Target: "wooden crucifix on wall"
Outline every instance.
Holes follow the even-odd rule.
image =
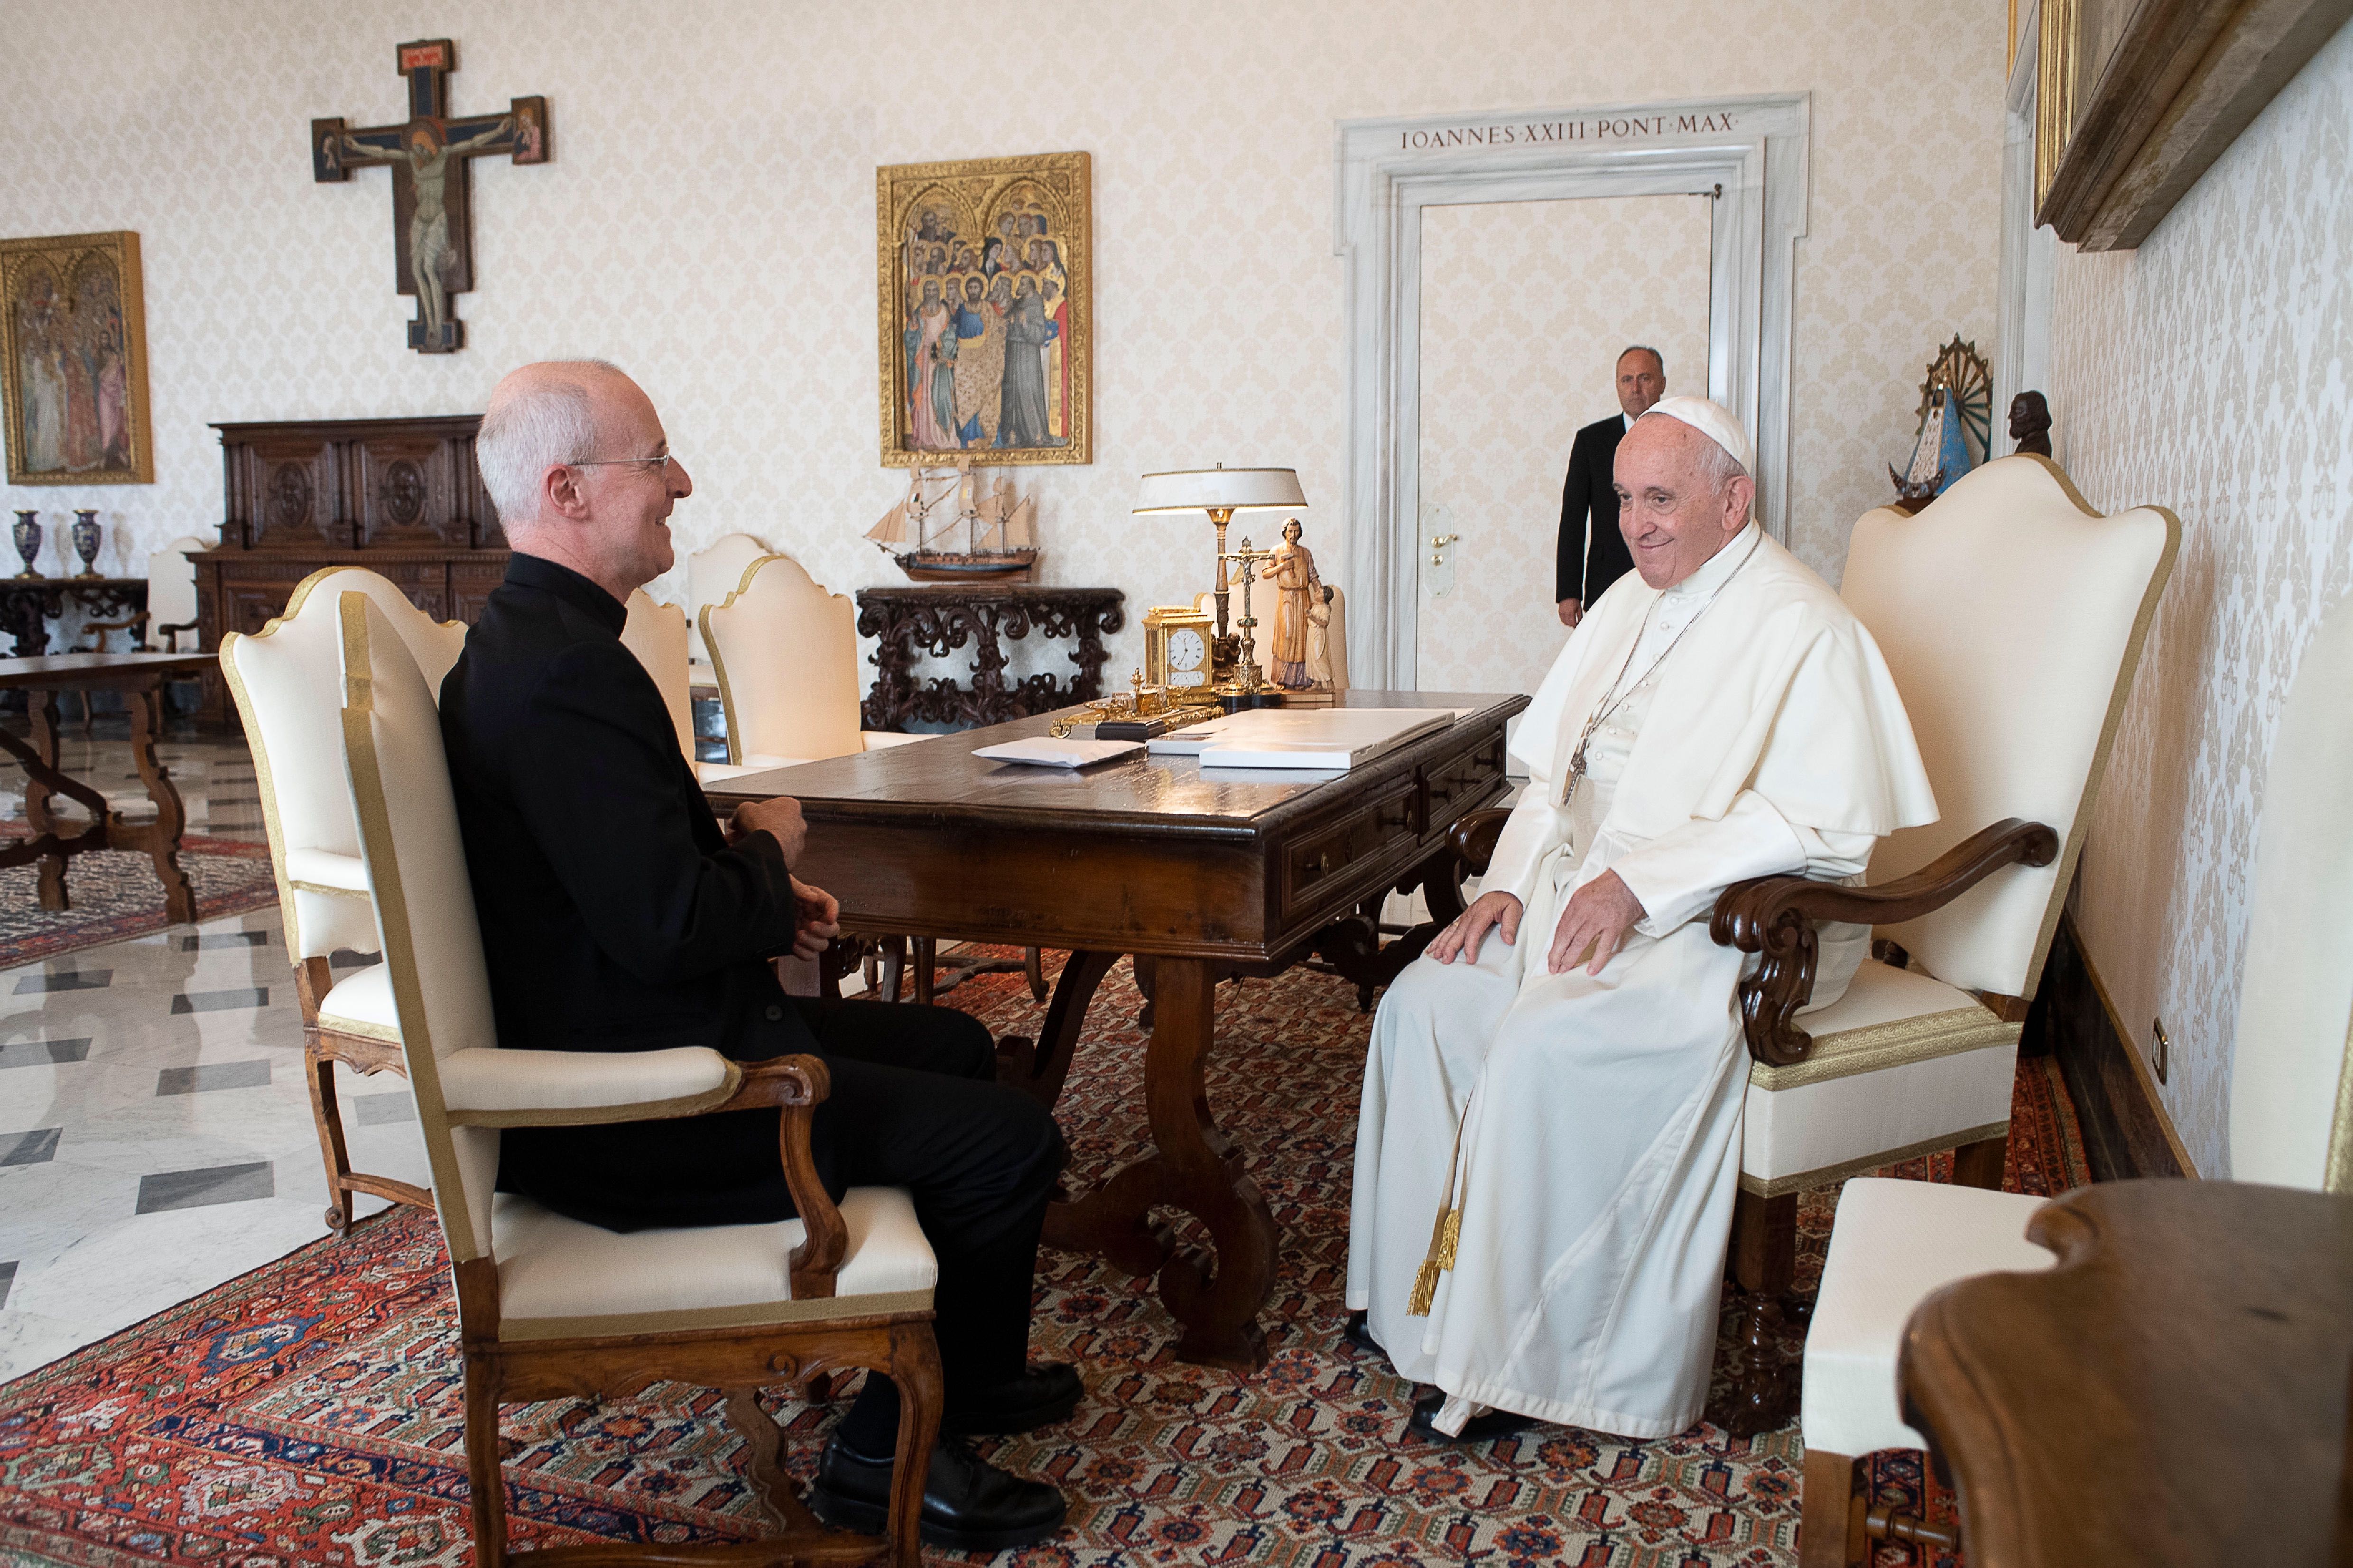
[[[407,325],[407,345],[422,353],[449,353],[464,346],[463,323],[455,318],[451,297],[472,289],[468,161],[475,156],[509,153],[517,164],[542,163],[549,159],[549,126],[543,97],[513,98],[506,114],[453,118],[448,115],[447,76],[458,67],[452,39],[406,42],[397,47],[398,69],[408,84],[410,118],[399,124],[350,131],[344,119],[313,119],[310,126],[315,183],[343,182],[354,167],[382,164],[392,167],[398,291],[417,297],[418,318]]]

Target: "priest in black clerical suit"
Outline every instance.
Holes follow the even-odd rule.
[[[1622,412],[1580,428],[1575,437],[1564,488],[1557,543],[1556,597],[1560,623],[1574,628],[1587,607],[1632,565],[1630,551],[1619,529],[1619,501],[1613,487],[1615,453],[1620,440],[1632,423],[1664,395],[1663,359],[1656,349],[1636,344],[1622,351],[1616,363],[1616,387]]]
[[[803,1051],[826,1059],[832,1090],[814,1113],[811,1138],[818,1175],[837,1197],[852,1184],[905,1186],[939,1263],[935,1324],[945,1388],[944,1438],[932,1458],[922,1516],[924,1540],[957,1551],[995,1551],[1050,1536],[1065,1516],[1060,1493],[980,1460],[961,1435],[1020,1431],[1066,1418],[1082,1391],[1073,1368],[1026,1363],[1036,1247],[1065,1148],[1050,1111],[994,1078],[994,1042],[978,1021],[949,1008],[787,996],[768,961],[787,952],[813,957],[837,931],[837,900],[790,874],[807,837],[797,802],[783,798],[744,805],[723,834],[704,799],[657,687],[621,640],[627,595],[672,564],[668,513],[692,488],[644,393],[612,366],[586,363],[525,366],[495,389],[476,441],[480,468],[514,551],[508,570],[442,686],[440,715],[502,1047],[629,1052],[695,1044],[747,1062]],[[502,1133],[500,1184],[575,1218],[615,1229],[778,1222],[795,1213],[777,1152],[779,1111],[759,1110],[613,1125],[512,1129]],[[899,1399],[888,1379],[872,1374],[820,1460],[812,1502],[830,1522],[879,1531],[894,1453]]]

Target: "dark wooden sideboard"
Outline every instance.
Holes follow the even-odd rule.
[[[397,583],[417,606],[438,619],[474,620],[504,573],[509,551],[475,466],[473,445],[479,415],[427,417],[216,424],[224,452],[225,512],[220,544],[195,557],[201,647],[215,651],[228,632],[253,633],[282,611],[295,586],[313,572],[332,565],[363,565]],[[222,683],[215,676],[206,682],[205,713],[218,720],[228,713]]]

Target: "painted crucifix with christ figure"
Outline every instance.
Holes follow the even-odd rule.
[[[447,113],[447,77],[458,66],[452,39],[414,41],[397,46],[398,70],[408,83],[410,117],[402,124],[352,130],[343,119],[314,119],[310,125],[314,182],[346,182],[353,168],[385,164],[392,170],[398,291],[417,297],[417,319],[407,325],[407,345],[423,353],[448,353],[464,346],[464,324],[454,316],[451,296],[472,289],[468,159],[507,153],[517,164],[543,163],[549,155],[548,118],[543,97],[515,98],[505,113],[453,119]]]

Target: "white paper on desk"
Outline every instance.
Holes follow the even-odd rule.
[[[1324,709],[1250,710],[1210,727],[1219,731],[1198,755],[1203,768],[1263,768],[1345,771],[1454,722],[1455,711],[1450,709]]]
[[[975,749],[972,754],[984,759],[1073,770],[1143,752],[1144,742],[1134,741],[1107,741],[1036,736]]]

